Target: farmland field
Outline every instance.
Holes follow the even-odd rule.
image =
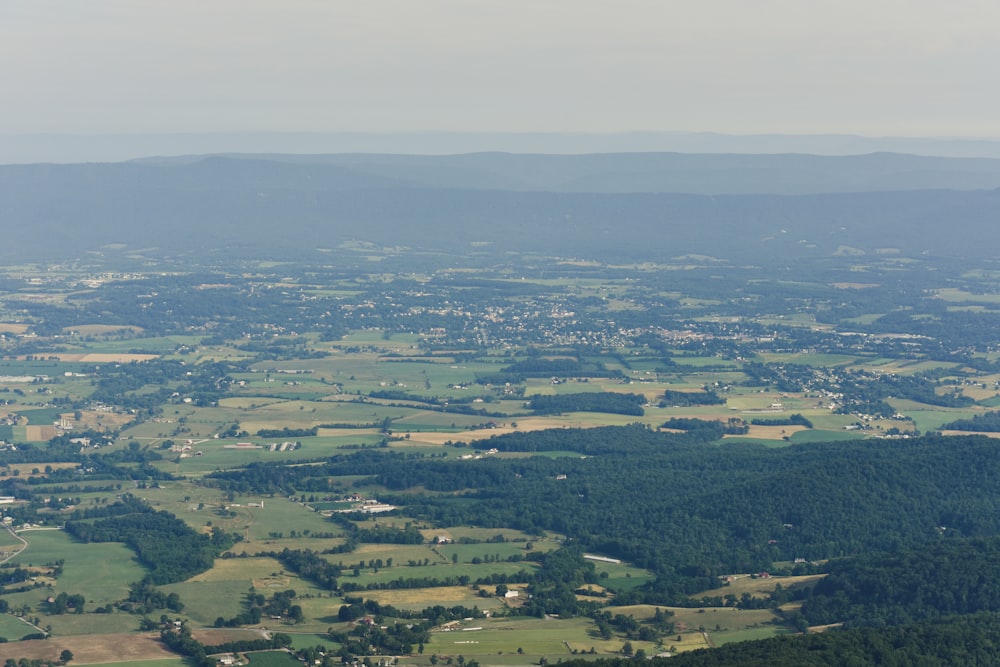
[[[951,272],[943,288],[937,275],[874,259],[862,266],[795,265],[796,280],[776,280],[751,263],[724,264],[700,254],[642,266],[511,255],[498,266],[434,267],[439,258],[421,257],[411,271],[389,271],[408,251],[348,244],[314,265],[310,260],[212,264],[196,273],[165,266],[78,291],[69,269],[8,274],[7,320],[0,342],[0,481],[4,518],[30,546],[0,569],[8,613],[0,617],[0,637],[51,632],[49,641],[0,644],[0,658],[15,647],[52,660],[55,646],[72,649],[75,663],[178,667],[178,658],[151,640],[160,631],[187,632],[205,644],[288,633],[303,660],[316,644],[329,648],[319,667],[371,656],[400,655],[399,664],[515,665],[623,655],[626,645],[649,656],[791,633],[804,625],[808,604],[787,601],[822,578],[827,559],[912,547],[929,538],[988,538],[995,520],[989,440],[922,438],[954,419],[991,416],[1000,380],[998,356],[985,327],[1000,284]],[[293,664],[289,653],[254,653],[251,665]],[[723,580],[728,573],[763,571],[799,575]],[[13,552],[21,542],[0,530],[0,551]],[[534,396],[559,398],[558,410],[530,403]],[[968,458],[964,466],[947,458],[952,447]]]
[[[19,643],[0,644],[0,656],[57,661],[62,650],[69,649],[74,655],[74,664],[87,665],[110,663],[120,663],[128,667],[180,667],[183,663],[177,660],[175,655],[164,648],[154,635],[129,633],[131,634],[106,634],[87,636],[61,637],[55,636],[47,640],[37,640]]]

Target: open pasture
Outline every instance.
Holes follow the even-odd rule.
[[[80,372],[84,369],[82,364],[63,364],[56,358],[36,359],[38,358],[28,359],[22,358],[7,358],[0,360],[0,378],[5,378],[3,384],[13,386],[30,386],[30,379],[27,383],[13,378],[25,378],[46,377],[50,379],[61,378],[66,371]]]
[[[192,630],[192,636],[197,640],[208,646],[217,645],[230,642],[259,639],[264,636],[265,632],[259,629],[231,628],[198,628]]]
[[[419,611],[429,606],[440,605],[448,607],[460,605],[470,608],[477,605],[480,609],[494,609],[503,606],[503,602],[495,596],[484,598],[471,586],[451,586],[374,591],[365,591],[363,595],[366,600],[370,599],[384,605],[391,605],[399,609]],[[492,592],[493,587],[485,586],[483,588]]]
[[[809,429],[800,425],[767,426],[755,425],[750,425],[748,433],[738,436],[723,436],[726,437],[733,437],[759,439],[774,440],[781,440],[787,437],[792,437],[795,433]]]
[[[342,554],[333,554],[328,558],[333,562],[342,562],[347,565],[370,561],[381,560],[386,563],[391,559],[394,567],[405,566],[411,561],[420,562],[426,559],[445,562],[443,558],[434,552],[430,545],[425,544],[419,545],[361,544],[353,552]],[[340,560],[334,560],[336,556]]]
[[[526,552],[524,543],[505,543],[460,544],[456,543],[438,545],[437,550],[448,559],[457,557],[459,563],[471,563],[475,559],[484,560],[488,558],[502,561],[513,556],[523,556]]]
[[[201,336],[178,335],[147,337],[119,337],[113,332],[104,337],[98,336],[96,341],[80,340],[73,340],[75,346],[89,353],[100,354],[115,354],[142,353],[160,355],[169,355],[175,352],[179,347],[186,346],[193,348],[200,344]]]
[[[691,595],[695,599],[707,596],[712,597],[732,594],[738,597],[745,593],[749,593],[753,597],[765,597],[771,594],[779,583],[785,590],[792,590],[812,586],[826,575],[818,574],[816,575],[808,575],[764,578],[747,575],[734,575],[733,579],[721,588],[707,590]]]
[[[375,445],[382,439],[374,436],[361,436],[337,438],[262,438],[254,436],[243,439],[219,439],[193,440],[191,451],[183,455],[171,452],[163,452],[167,458],[155,463],[156,467],[168,472],[195,476],[220,469],[240,467],[256,462],[293,462],[321,458],[338,453],[344,446]],[[300,442],[301,446],[291,450],[279,451],[270,449],[269,444],[287,441]],[[155,439],[147,442],[156,446],[163,440]],[[250,443],[250,447],[238,447],[236,443]]]
[[[342,602],[338,599],[331,601],[329,592],[321,589],[292,573],[285,570],[280,562],[272,558],[263,557],[259,558],[241,558],[219,559],[212,569],[184,582],[163,586],[164,591],[177,593],[186,604],[185,614],[198,623],[211,626],[218,617],[230,618],[243,611],[242,598],[251,590],[268,597],[279,591],[294,590],[297,596],[296,600],[302,607],[307,621],[315,622],[318,617],[328,617],[330,607],[334,607],[334,615]]]
[[[142,579],[146,572],[136,561],[132,551],[120,543],[97,543],[81,544],[76,542],[67,534],[60,530],[41,529],[22,531],[19,535],[29,542],[28,546],[16,559],[23,565],[41,565],[64,559],[63,572],[52,589],[57,593],[61,592],[86,595],[88,610],[122,598],[126,595],[130,583]],[[6,596],[10,605],[29,604],[34,608],[40,600],[43,592],[38,590],[31,590]]]
[[[1000,374],[992,374],[979,376],[972,380],[966,380],[959,385],[963,394],[977,401],[981,401],[988,406],[992,400],[993,401],[1000,399]]]
[[[677,623],[683,623],[690,629],[704,628],[711,645],[716,646],[733,642],[767,638],[790,632],[780,619],[769,610],[740,610],[733,608],[707,608],[704,614],[696,614],[696,618],[691,619],[689,614],[677,614],[674,619]]]
[[[109,663],[116,663],[116,667],[180,667],[186,663],[169,651],[159,642],[157,634],[118,633],[120,634],[81,635],[69,637],[55,636],[48,639],[0,644],[0,658],[8,658],[50,661],[57,664],[62,650],[70,650],[74,655],[72,665],[93,665]]]
[[[431,641],[425,645],[425,655],[432,653],[445,657],[475,656],[482,662],[493,664],[500,653],[518,655],[518,648],[523,650],[523,658],[537,662],[539,656],[545,656],[550,662],[558,658],[569,659],[574,648],[578,651],[588,652],[593,646],[599,655],[617,654],[624,643],[623,639],[602,640],[597,636],[593,622],[586,618],[562,619],[551,618],[543,620],[524,618],[501,617],[464,621],[455,625],[452,630],[436,630],[431,632]],[[634,648],[644,648],[649,643],[633,641]]]
[[[296,630],[294,631],[289,630],[283,632],[292,638],[291,648],[298,649],[314,647],[318,645],[337,651],[341,645],[329,639],[326,633],[313,633],[303,632]]]
[[[20,549],[23,544],[16,536],[10,533],[7,529],[0,527],[0,550],[5,551],[16,549]]]
[[[140,617],[122,613],[108,614],[102,614],[86,613],[81,615],[69,613],[60,615],[39,615],[42,621],[41,626],[51,626],[52,634],[60,636],[87,635],[97,635],[112,632],[118,632],[130,629],[134,631],[139,630]]]
[[[83,363],[88,364],[100,364],[109,363],[124,364],[134,362],[141,362],[159,358],[159,354],[125,352],[82,352],[80,353],[57,353],[51,356],[57,357],[59,361]],[[135,348],[134,342],[130,347]]]
[[[479,415],[468,415],[425,410],[420,410],[393,421],[392,428],[397,434],[401,432],[410,432],[414,435],[424,431],[459,432],[474,428],[488,421],[505,422],[503,418],[486,417]],[[506,406],[502,404],[490,404],[491,411]],[[511,419],[519,423],[523,417],[512,417]]]
[[[891,359],[893,360],[882,360],[882,363],[872,364],[861,361],[856,367],[862,370],[875,371],[882,373],[892,373],[897,375],[908,376],[937,371],[941,369],[955,369],[960,368],[961,364],[935,360]]]
[[[7,464],[4,468],[9,474],[27,478],[30,477],[43,477],[46,475],[45,470],[46,466],[50,466],[52,470],[69,469],[76,469],[80,464],[69,462],[52,462],[50,463],[17,463]]]
[[[545,550],[543,543],[547,541],[538,538],[518,530],[503,528],[481,528],[465,526],[448,527],[445,531],[453,540],[460,540],[464,538],[485,542],[499,535],[509,542],[521,542],[522,546],[526,541],[535,543],[534,550]]]
[[[345,392],[366,394],[374,390],[392,390],[439,393],[447,391],[449,385],[471,385],[478,373],[494,373],[499,368],[493,363],[470,362],[454,363],[453,358],[424,356],[416,347],[394,345],[343,352],[332,346],[330,357],[295,361],[277,361],[260,362],[253,367],[256,372],[268,374],[274,382],[295,381],[306,383],[326,382],[340,384]],[[305,373],[294,374],[289,371],[309,371]]]
[[[319,615],[326,615],[326,610],[317,615],[307,609],[308,604],[320,604],[324,610],[332,604],[329,599],[330,593],[284,569],[280,562],[271,558],[220,558],[211,570],[200,574],[187,581],[163,586],[164,591],[177,593],[186,605],[184,613],[197,623],[211,626],[218,617],[230,618],[243,611],[242,602],[244,597],[251,589],[267,597],[284,590],[294,590],[308,620],[313,620]],[[308,603],[312,600],[322,600],[322,603]],[[336,609],[341,605],[337,597]]]
[[[76,420],[73,412],[61,414],[62,419],[72,425],[75,430],[90,429],[102,432],[116,431],[129,424],[135,420],[135,416],[129,414],[98,411],[80,411],[80,419]]]
[[[140,327],[131,325],[85,324],[81,324],[68,327],[63,327],[62,332],[72,337],[105,336],[113,334],[134,338],[140,335],[144,330]]]
[[[34,628],[17,617],[11,614],[0,614],[0,637],[4,637],[11,641],[15,641],[28,634],[36,632]],[[0,644],[0,656],[3,652],[3,644]]]
[[[946,302],[953,303],[975,303],[991,305],[1000,305],[1000,294],[992,293],[976,293],[964,290],[956,287],[957,288],[943,288],[935,290],[936,297]]]
[[[738,362],[715,356],[701,356],[693,355],[681,350],[670,350],[674,355],[673,360],[679,367],[672,367],[670,371],[679,372],[686,372],[690,370],[696,370],[705,371],[706,369],[717,370],[732,370],[737,371],[741,368]]]
[[[974,415],[980,413],[982,409],[968,408],[942,408],[928,405],[905,399],[888,399],[889,404],[904,414],[911,417],[917,429],[923,432],[940,429],[941,425],[960,419],[969,419]]]
[[[199,414],[186,419],[188,427],[201,423],[221,426],[239,422],[242,428],[254,437],[259,429],[306,428],[328,425],[373,426],[380,425],[387,419],[394,421],[407,419],[415,415],[435,415],[440,413],[426,410],[420,403],[414,402],[409,405],[399,405],[392,401],[376,399],[359,400],[355,397],[331,394],[322,396],[316,400],[299,400],[251,395],[228,399],[217,408],[201,408]],[[465,415],[446,415],[451,418],[446,423],[460,421]]]
[[[301,535],[305,532],[341,534],[340,528],[325,517],[302,504],[283,497],[263,498],[255,496],[235,497],[230,501],[227,496],[218,491],[187,484],[164,482],[160,488],[142,489],[137,493],[155,508],[170,511],[196,529],[206,529],[210,525],[249,538],[251,543],[274,538],[273,534],[279,533],[290,538],[292,529]],[[314,549],[328,548],[327,540],[305,537]],[[251,503],[263,503],[264,507],[250,507]],[[281,550],[285,546],[279,546],[273,550]]]
[[[267,651],[252,653],[248,656],[250,667],[300,667],[301,663],[285,651]],[[314,646],[315,644],[309,645]]]
[[[654,579],[654,575],[648,571],[625,563],[612,563],[600,561],[587,561],[594,564],[595,570],[599,577],[598,583],[602,586],[615,591],[630,590],[648,582]]]
[[[850,366],[859,363],[862,357],[852,355],[830,354],[822,354],[810,352],[791,352],[787,353],[761,353],[757,355],[760,361],[766,363],[784,363],[818,367]]]
[[[185,604],[184,615],[200,625],[211,626],[218,617],[231,618],[243,611],[242,603],[243,597],[250,589],[251,582],[248,578],[241,580],[184,582],[162,586],[161,589],[167,593],[177,593]]]
[[[525,398],[535,395],[559,395],[581,393],[609,392],[628,393],[641,393],[633,384],[624,385],[618,378],[590,378],[585,381],[573,378],[555,383],[549,378],[530,378],[525,381]]]
[[[662,638],[662,648],[673,653],[720,645],[731,642],[752,639],[761,639],[790,632],[780,623],[781,619],[770,610],[741,610],[731,607],[687,608],[660,607],[673,613],[672,621],[676,624],[676,631]],[[620,607],[610,607],[606,610],[613,614],[630,615],[640,621],[652,618],[657,607],[652,605],[633,605]],[[676,641],[679,636],[681,641]]]
[[[490,437],[497,436],[518,431],[522,432],[527,431],[566,427],[566,419],[551,417],[538,418],[531,417],[517,419],[517,428],[510,425],[491,428],[474,429],[460,432],[411,432],[411,441],[433,445],[441,445],[447,442],[481,443],[481,449],[488,449],[487,444]]]

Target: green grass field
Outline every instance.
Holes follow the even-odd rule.
[[[196,529],[205,529],[210,525],[249,538],[251,543],[274,539],[274,534],[280,533],[289,538],[293,529],[299,536],[306,532],[318,534],[330,533],[340,535],[341,529],[321,514],[300,503],[281,497],[236,496],[231,501],[220,491],[182,482],[163,482],[160,488],[141,489],[137,494],[158,509],[164,509],[174,514]],[[302,538],[313,549],[320,550],[331,547],[327,540],[316,538]],[[264,507],[251,507],[252,503],[263,503]],[[270,548],[279,551],[287,545]]]
[[[15,641],[28,634],[36,632],[34,628],[10,614],[0,614],[0,637],[5,637],[11,641]],[[0,655],[3,655],[3,648],[0,646]]]
[[[250,663],[251,667],[301,667],[301,663],[286,652],[282,651],[270,651],[268,652],[259,652],[250,654]]]
[[[825,367],[848,366],[858,363],[860,358],[853,355],[823,354],[796,352],[794,353],[762,353],[757,356],[762,362],[771,363],[789,363],[817,367]]]
[[[298,649],[319,646],[324,646],[328,651],[332,650],[335,651],[340,648],[340,644],[330,641],[325,633],[318,634],[287,631],[282,631],[291,637],[292,641],[291,648]]]
[[[128,585],[143,578],[146,573],[145,569],[135,562],[134,553],[120,543],[99,543],[81,544],[73,541],[70,536],[60,530],[31,530],[20,533],[29,543],[29,547],[16,558],[23,565],[42,565],[64,559],[63,572],[49,593],[44,589],[37,589],[5,596],[12,607],[24,604],[36,608],[42,597],[54,593],[82,594],[86,597],[88,610],[121,599],[127,594]]]
[[[438,550],[448,558],[457,557],[459,563],[471,563],[475,559],[486,560],[487,557],[500,561],[506,560],[508,557],[525,554],[524,544],[512,543],[484,543],[482,544],[448,544],[439,546]]]
[[[646,570],[623,563],[609,563],[598,561],[589,561],[594,563],[596,571],[599,577],[598,584],[614,591],[624,591],[633,589],[655,578],[653,574]]]
[[[575,651],[583,657],[593,648],[596,652],[593,658],[619,654],[625,640],[619,636],[606,641],[597,636],[593,622],[586,618],[562,619],[550,618],[543,620],[511,617],[462,621],[453,631],[433,631],[431,640],[425,647],[425,656],[431,653],[444,657],[471,656],[484,664],[536,664],[542,655],[550,662],[573,657]],[[632,640],[633,648],[645,650],[649,654],[655,651],[656,643]]]
[[[888,402],[895,408],[900,410],[905,414],[912,417],[916,427],[922,432],[939,429],[942,425],[958,419],[968,419],[981,410],[936,408],[919,403],[902,399],[893,399]]]
[[[128,661],[112,663],[115,667],[188,667],[189,663],[187,660],[180,658],[175,659],[153,660]],[[88,667],[91,665],[99,665],[106,666],[110,663],[78,663],[74,661],[72,664],[76,667]]]

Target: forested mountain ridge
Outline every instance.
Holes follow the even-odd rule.
[[[790,195],[770,194],[683,194],[701,187],[659,185],[646,192],[542,191],[511,182],[504,175],[479,178],[459,166],[451,168],[456,175],[418,181],[417,165],[366,172],[352,166],[239,158],[212,157],[189,162],[0,166],[0,215],[5,225],[7,259],[45,259],[116,247],[154,250],[168,254],[225,252],[233,256],[256,256],[265,248],[271,256],[319,258],[318,251],[357,243],[451,253],[480,254],[519,252],[620,261],[651,261],[694,253],[732,261],[756,260],[769,263],[852,253],[896,252],[904,256],[991,257],[993,245],[981,242],[992,234],[1000,200],[1000,191],[932,189]],[[925,184],[939,188],[955,184],[950,178],[927,177]],[[701,178],[686,171],[683,177],[700,183],[722,178],[717,171]],[[720,192],[742,188],[721,184]]]
[[[990,189],[1000,186],[1000,160],[985,158],[952,158],[883,152],[845,156],[826,156],[803,154],[705,154],[662,152],[645,152],[566,155],[488,152],[451,155],[331,154],[323,155],[223,155],[210,157],[152,158],[135,162],[147,165],[185,164],[220,158],[326,168],[338,167],[342,173],[404,183],[415,186],[455,189],[490,189],[590,193],[668,192],[696,194],[809,194],[928,189]]]

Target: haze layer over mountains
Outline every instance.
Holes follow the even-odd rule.
[[[88,251],[149,252],[167,255],[212,252],[243,256],[313,257],[315,253],[357,244],[456,254],[519,252],[610,261],[654,261],[692,254],[748,263],[875,253],[909,256],[992,257],[1000,202],[1000,159],[931,157],[886,153],[860,155],[620,153],[568,155],[479,153],[445,156],[368,154],[298,155],[225,155],[152,158],[119,163],[0,165],[0,213],[8,239],[1,251],[8,262],[72,256]]]

